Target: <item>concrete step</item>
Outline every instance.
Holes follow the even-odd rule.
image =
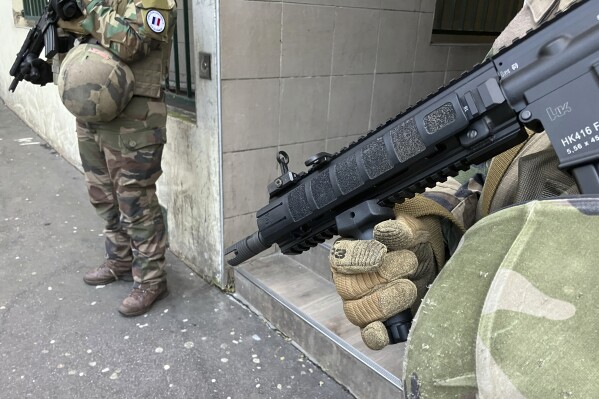
[[[328,252],[325,247],[322,252],[326,254],[326,271],[316,263],[311,263],[312,267],[308,267],[296,261],[297,257],[289,257],[279,253],[244,264],[235,269],[236,297],[260,314],[282,332],[289,337],[316,363],[332,377],[345,386],[357,398],[378,399],[403,398],[401,368],[405,352],[405,344],[392,345],[380,351],[371,351],[361,341],[359,329],[348,322],[343,313],[341,301],[327,275],[328,267]],[[319,270],[324,273],[324,277],[319,274]]]

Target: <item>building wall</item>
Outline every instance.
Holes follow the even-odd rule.
[[[265,186],[280,174],[275,158],[279,150],[285,150],[290,156],[290,170],[298,172],[305,169],[303,162],[311,155],[324,151],[332,153],[392,117],[479,62],[488,50],[488,46],[430,46],[435,0],[295,0],[291,1],[221,0],[222,95],[223,186],[226,246],[256,230],[255,212],[269,201]]]
[[[191,24],[196,28],[192,32],[194,45],[191,52],[192,57],[200,52],[212,53],[212,80],[198,79],[199,72],[195,70],[195,91],[196,111],[195,120],[192,129],[184,116],[173,109],[168,110],[172,124],[169,128],[169,142],[166,147],[164,167],[165,171],[160,199],[168,210],[168,218],[170,249],[207,280],[223,288],[230,286],[230,277],[223,260],[222,203],[221,165],[220,98],[218,29],[218,3],[213,0],[192,0],[193,11]]]

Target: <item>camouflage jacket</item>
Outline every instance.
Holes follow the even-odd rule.
[[[131,68],[135,77],[135,94],[150,97],[160,97],[160,84],[168,72],[173,35],[176,24],[176,0],[77,0],[79,6],[83,11],[84,15],[80,20],[72,22],[61,22],[62,29],[76,35],[84,42],[94,41],[113,52]]]

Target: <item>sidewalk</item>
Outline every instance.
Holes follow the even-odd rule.
[[[131,283],[120,282],[98,287],[87,286],[81,279],[85,271],[100,264],[103,259],[102,223],[89,203],[82,174],[62,158],[8,109],[0,100],[0,380],[1,398],[240,398],[353,398],[348,392],[307,359],[286,339],[257,316],[228,295],[208,284],[170,253],[166,256],[170,296],[156,304],[148,314],[135,318],[122,318],[115,309],[128,293]]]

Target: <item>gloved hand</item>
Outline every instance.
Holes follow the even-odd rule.
[[[382,322],[408,308],[415,312],[430,283],[434,280],[439,268],[444,262],[444,245],[439,216],[430,215],[418,218],[399,212],[396,207],[396,219],[382,222],[374,226],[374,240],[361,240],[339,239],[334,243],[330,256],[330,262],[336,289],[343,301],[344,312],[349,321],[361,328],[362,341],[370,348],[378,351],[389,344],[388,332]]]
[[[81,17],[69,21],[59,20],[58,25],[64,32],[78,36],[84,36],[89,34],[81,25],[86,18],[82,15]]]
[[[34,84],[37,84],[41,86],[45,86],[48,83],[53,81],[53,74],[51,65],[45,61],[39,58],[36,58],[33,54],[29,54],[21,64],[20,67],[20,71],[23,75],[24,79]]]
[[[82,12],[77,3],[76,0],[49,0],[49,4],[51,8],[55,11],[57,15],[61,20],[68,21],[75,19],[82,16]]]

